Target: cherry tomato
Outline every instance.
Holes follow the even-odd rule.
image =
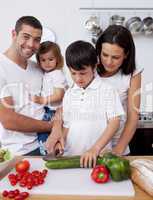
[[[4,190],[2,194],[3,197],[7,197],[9,193],[7,190]]]
[[[20,195],[21,196],[25,199],[26,198],[30,195],[29,194],[28,192],[21,192]]]
[[[20,161],[20,162],[16,164],[15,168],[18,173],[23,173],[28,171],[30,167],[30,164],[28,160],[22,160],[24,161]]]
[[[12,199],[13,198],[15,197],[15,194],[13,190],[10,190],[8,193],[8,198]]]

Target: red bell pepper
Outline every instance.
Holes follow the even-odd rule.
[[[98,165],[94,167],[92,171],[91,176],[92,180],[93,180],[97,183],[104,183],[108,182],[109,178],[109,173],[110,175],[109,171],[105,165]]]

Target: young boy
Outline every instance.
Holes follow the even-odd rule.
[[[119,117],[124,114],[123,108],[122,108],[119,97],[116,91],[110,86],[102,82],[101,78],[94,72],[96,71],[97,57],[96,52],[94,48],[90,43],[83,41],[76,41],[68,46],[66,53],[66,63],[70,71],[72,78],[75,84],[67,90],[64,97],[63,102],[63,136],[65,139],[65,146],[64,155],[82,155],[81,158],[80,163],[82,167],[88,167],[95,166],[97,157],[102,149],[107,148],[111,149],[111,140],[113,136],[117,130],[119,126],[120,121]]]

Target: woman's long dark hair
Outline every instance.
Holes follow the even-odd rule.
[[[120,67],[121,72],[126,75],[131,74],[133,73],[136,68],[135,59],[135,47],[133,39],[131,34],[129,30],[122,26],[118,25],[111,25],[104,31],[98,39],[96,45],[96,51],[99,58],[99,64],[97,68],[99,75],[101,75],[106,72],[103,65],[101,61],[101,55],[102,45],[103,43],[116,44],[122,48],[123,48],[124,52],[127,56]]]

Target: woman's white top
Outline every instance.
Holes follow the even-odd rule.
[[[113,138],[113,145],[114,147],[117,143],[121,135],[124,128],[127,117],[127,112],[128,90],[130,87],[131,78],[136,75],[142,72],[143,71],[142,67],[141,69],[139,68],[138,70],[137,68],[133,74],[134,75],[125,75],[120,72],[122,71],[119,71],[115,74],[113,76],[107,77],[101,77],[102,81],[105,83],[111,84],[118,92],[120,97],[121,102],[125,112],[125,115],[121,117],[120,127],[118,131]],[[129,147],[127,147],[124,153],[124,155],[130,153]]]

